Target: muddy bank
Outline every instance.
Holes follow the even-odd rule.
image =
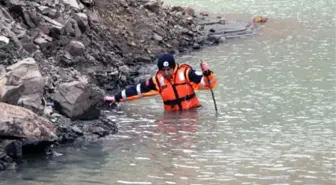
[[[224,20],[220,18],[197,13],[190,8],[163,5],[160,1],[114,0],[93,1],[89,0],[2,0],[0,4],[0,98],[6,118],[0,116],[0,170],[11,168],[16,160],[20,159],[29,148],[39,148],[43,151],[47,150],[49,146],[77,140],[94,140],[117,132],[116,123],[106,119],[101,109],[103,96],[109,91],[114,91],[139,81],[142,75],[146,74],[146,65],[153,65],[157,55],[164,52],[179,54],[200,49],[206,46],[215,45],[230,39],[254,34],[259,28],[258,24],[247,21]],[[41,134],[41,129],[50,135],[56,136],[51,138]],[[33,130],[35,134],[33,138],[27,132]],[[31,125],[29,120],[36,120],[36,124]]]

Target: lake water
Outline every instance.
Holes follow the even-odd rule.
[[[220,46],[209,48],[178,58],[179,63],[186,62],[198,69],[200,59],[208,62],[218,78],[218,84],[214,91],[219,112],[216,116],[210,91],[197,91],[202,105],[200,109],[180,114],[168,114],[163,112],[162,104],[159,97],[143,99],[122,104],[115,110],[110,112],[110,119],[117,121],[120,132],[96,143],[78,146],[71,146],[58,149],[63,155],[47,160],[29,161],[20,172],[8,171],[0,174],[0,184],[27,185],[53,184],[58,185],[116,184],[159,185],[169,184],[186,185],[218,185],[259,184],[263,185],[278,184],[299,185],[308,184],[329,185],[336,183],[336,153],[335,146],[336,100],[335,13],[335,0],[225,0],[166,0],[171,4],[191,6],[197,10],[205,10],[211,13],[223,14],[227,18],[246,20],[257,15],[269,16],[269,21],[256,36],[233,40],[229,40]]]

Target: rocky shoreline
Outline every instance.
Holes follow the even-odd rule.
[[[266,20],[244,21],[225,20],[219,17],[212,17],[204,13],[197,13],[191,8],[164,5],[161,1],[153,0],[103,0],[99,1],[85,0],[4,0],[0,2],[0,171],[15,167],[17,162],[29,148],[40,148],[44,151],[56,144],[60,144],[77,140],[93,140],[117,132],[116,123],[106,119],[101,109],[103,105],[102,99],[105,93],[118,90],[130,84],[139,82],[147,72],[145,65],[153,65],[157,55],[164,52],[179,54],[200,49],[206,46],[216,45],[231,38],[237,38],[254,34]]]

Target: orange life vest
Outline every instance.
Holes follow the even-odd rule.
[[[188,64],[183,64],[175,70],[172,80],[168,80],[164,78],[164,77],[160,71],[156,74],[154,82],[159,90],[161,96],[164,104],[164,109],[168,111],[186,110],[192,108],[199,107],[200,105],[199,101],[195,94],[194,88],[189,82],[188,76],[187,74],[191,68]]]

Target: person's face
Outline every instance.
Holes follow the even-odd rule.
[[[160,70],[162,73],[165,79],[166,78],[168,80],[170,80],[172,78],[174,70],[173,68],[165,67]]]

